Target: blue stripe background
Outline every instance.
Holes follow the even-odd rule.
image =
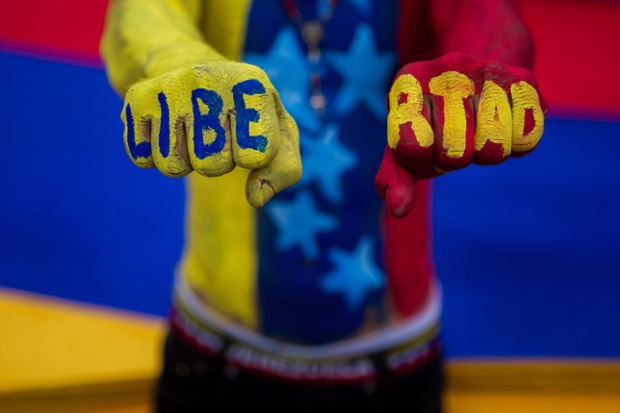
[[[620,357],[620,253],[620,220],[620,169],[615,148],[620,135],[620,122],[561,119],[548,119],[542,144],[532,155],[494,167],[473,167],[437,179],[435,190],[435,244],[438,269],[445,295],[444,333],[448,356],[539,356]],[[134,167],[124,152],[119,114],[123,103],[112,91],[103,71],[0,53],[0,132],[2,147],[0,162],[0,285],[163,316],[168,305],[174,267],[180,256],[183,239],[183,181]]]

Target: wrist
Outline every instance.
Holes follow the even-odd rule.
[[[144,68],[146,77],[150,78],[158,76],[165,72],[197,63],[218,62],[223,62],[228,60],[203,42],[197,41],[185,41],[181,43],[175,43],[167,45],[153,53],[149,58],[147,63]]]

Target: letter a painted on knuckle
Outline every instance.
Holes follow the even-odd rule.
[[[151,155],[151,146],[150,142],[142,142],[136,143],[135,128],[135,124],[134,119],[132,113],[130,104],[127,104],[125,108],[126,130],[126,137],[127,147],[130,155],[133,160],[138,162],[139,158],[148,159]]]
[[[225,146],[226,142],[225,131],[222,126],[219,118],[223,108],[223,101],[220,95],[213,90],[199,88],[192,91],[191,99],[194,118],[194,134],[193,138],[194,144],[194,153],[197,158],[201,160],[220,153]],[[206,143],[202,133],[210,131],[216,136],[210,143]],[[201,111],[199,101],[205,104],[208,108],[208,112],[204,115]]]
[[[481,158],[480,161],[498,162],[507,157],[511,152],[512,130],[512,113],[506,92],[492,80],[487,80],[484,84],[478,106],[477,121],[475,137],[475,150]]]
[[[260,119],[260,114],[255,108],[247,108],[244,95],[251,95],[264,94],[266,91],[264,86],[258,79],[250,79],[233,85],[232,91],[236,114],[236,127],[235,131],[237,143],[240,149],[252,149],[261,152],[265,152],[268,144],[268,139],[262,135],[250,136],[250,122],[257,123]]]

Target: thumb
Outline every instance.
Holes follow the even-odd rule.
[[[276,102],[276,109],[280,125],[280,133],[281,143],[277,154],[269,164],[259,169],[256,169],[251,172],[246,183],[246,196],[249,203],[256,208],[261,207],[273,197],[277,193],[289,187],[298,182],[301,177],[302,169],[299,147],[299,134],[297,126],[295,122],[290,115],[286,112],[277,97]]]
[[[417,196],[416,184],[418,179],[408,172],[397,163],[394,152],[390,147],[386,145],[383,158],[378,172],[375,178],[375,184],[379,194],[386,202],[389,211],[395,218],[402,218],[406,216],[413,210]]]

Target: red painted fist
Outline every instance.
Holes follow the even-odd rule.
[[[434,177],[446,172],[462,168],[472,163],[486,165],[501,163],[510,156],[519,156],[532,152],[542,136],[544,123],[544,116],[547,106],[539,91],[533,74],[525,69],[504,65],[498,62],[474,58],[458,53],[451,53],[432,61],[411,63],[403,67],[397,75],[388,96],[388,143],[375,183],[380,196],[386,201],[389,210],[395,217],[405,217],[413,208],[416,196],[415,185],[418,179]]]

